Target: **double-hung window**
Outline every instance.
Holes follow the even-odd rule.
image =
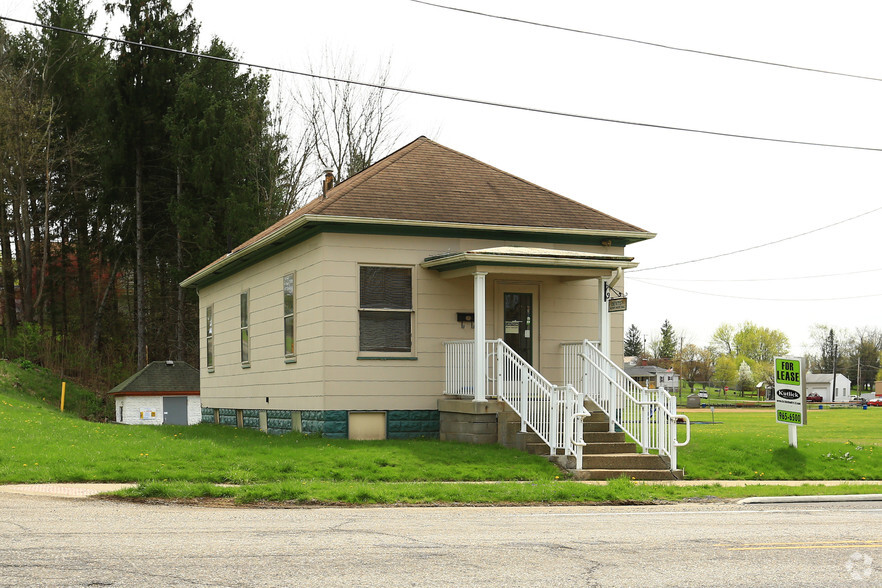
[[[295,277],[293,273],[283,276],[283,319],[284,341],[284,352],[286,360],[292,360],[296,357],[295,334]]]
[[[206,308],[206,366],[209,372],[214,370],[214,332],[213,309],[213,305],[208,305]]]
[[[408,267],[359,266],[359,350],[374,352],[411,352],[412,346],[413,301],[412,296],[412,269]]]
[[[244,367],[250,365],[250,350],[249,327],[249,300],[248,291],[245,291],[240,294],[240,343],[241,362]]]

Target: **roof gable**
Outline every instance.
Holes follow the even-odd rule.
[[[131,376],[111,390],[110,394],[129,392],[188,392],[200,390],[199,371],[185,362],[179,361],[171,362],[158,361],[150,363],[141,370]]]

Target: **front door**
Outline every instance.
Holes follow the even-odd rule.
[[[537,368],[538,340],[538,287],[534,285],[500,284],[497,301],[501,310],[501,332],[498,336],[530,365]]]

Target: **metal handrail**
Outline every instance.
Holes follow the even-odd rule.
[[[596,404],[609,418],[611,432],[617,427],[631,437],[641,448],[644,453],[654,450],[669,457],[672,471],[676,469],[677,457],[676,448],[688,444],[691,439],[691,423],[688,418],[676,413],[676,400],[663,389],[649,390],[631,378],[592,342],[585,340],[577,343],[564,343],[564,382],[575,386]],[[686,423],[686,441],[678,442],[676,426],[679,419]]]
[[[581,425],[584,418],[591,415],[584,408],[584,395],[571,385],[555,386],[502,340],[486,341],[487,362],[486,385],[486,397],[502,399],[521,419],[521,431],[532,430],[550,449],[551,455],[557,455],[558,450],[562,450],[564,455],[575,457],[577,470],[582,468],[582,448],[584,444]],[[471,359],[474,341],[445,341],[445,394],[474,397],[474,386]]]

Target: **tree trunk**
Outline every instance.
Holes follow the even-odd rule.
[[[86,199],[85,190],[75,183],[72,189],[75,215],[73,220],[76,244],[75,251],[79,304],[80,326],[83,333],[91,333],[94,327],[95,305],[95,295],[93,289],[93,277],[91,272],[92,256],[90,245],[90,237],[88,224],[89,208]],[[74,166],[74,156],[69,158],[71,178],[76,178]],[[67,325],[67,319],[65,319],[65,330]]]
[[[30,228],[29,201],[24,178],[20,176],[17,206],[13,205],[16,236],[16,256],[18,261],[19,279],[19,293],[21,304],[23,322],[33,322],[32,260],[32,254]]]
[[[175,358],[178,362],[183,360],[184,340],[184,314],[183,310],[184,300],[184,293],[179,281],[177,287],[177,305],[176,328],[176,343]],[[177,273],[179,279],[183,271],[183,263],[182,240],[180,230],[176,230],[176,251]],[[182,193],[181,174],[180,168],[178,166],[176,177],[176,190],[177,201],[180,202]]]
[[[0,213],[0,250],[2,250],[2,277],[4,292],[4,320],[7,334],[11,334],[15,329],[17,325],[17,316],[15,286],[15,273],[12,249],[9,238],[10,233],[8,219],[6,213],[5,205]]]
[[[52,113],[50,108],[47,132],[45,171],[44,216],[42,230],[43,241],[42,246],[43,252],[41,264],[39,284],[35,299],[35,306],[39,306],[43,296],[50,252],[49,249],[49,219],[51,176],[50,170],[51,156],[51,135]],[[35,228],[35,238],[37,237]]]
[[[140,146],[136,148],[135,191],[136,239],[136,265],[135,270],[136,306],[135,310],[136,316],[136,337],[138,370],[146,367],[146,349],[145,326],[143,260],[144,250],[142,195],[142,182],[143,164]]]

